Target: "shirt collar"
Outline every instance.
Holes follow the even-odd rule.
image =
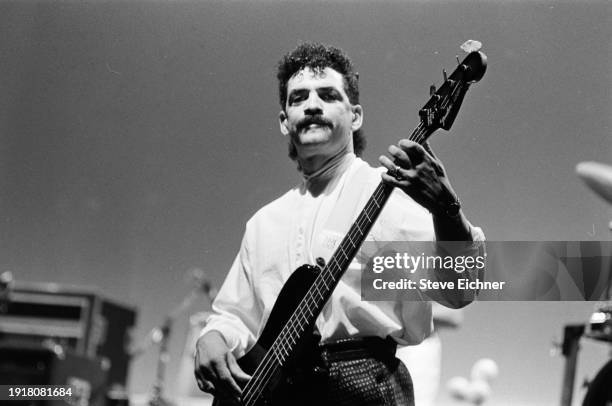
[[[356,158],[355,153],[349,152],[333,158],[322,167],[313,173],[307,175],[302,173],[304,180],[304,185],[307,186],[315,184],[326,183],[330,180],[341,176],[350,166]]]

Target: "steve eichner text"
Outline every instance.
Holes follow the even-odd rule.
[[[419,282],[403,278],[396,281],[385,281],[382,279],[375,279],[373,282],[373,288],[377,290],[413,290],[417,289],[422,290],[452,290],[456,288],[462,290],[472,290],[476,289],[481,290],[501,290],[505,287],[506,281],[482,281],[478,279],[474,280],[464,279],[458,279],[456,282],[452,281],[434,281],[423,278],[418,281]]]
[[[413,273],[420,269],[453,270],[458,273],[461,273],[468,269],[483,269],[485,266],[486,253],[482,256],[441,256],[420,254],[416,256],[405,253],[396,253],[395,255],[387,256],[374,256],[372,269],[374,273],[380,273],[387,269],[402,269]]]

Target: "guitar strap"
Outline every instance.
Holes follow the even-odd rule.
[[[312,251],[314,258],[322,258],[327,262],[348,231],[363,207],[370,193],[363,193],[368,184],[368,177],[372,176],[371,169],[367,163],[361,161],[357,168],[348,173],[336,202],[324,226],[319,234],[315,239],[314,245]]]

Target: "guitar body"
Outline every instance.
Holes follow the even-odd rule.
[[[318,267],[306,264],[295,270],[283,287],[275,303],[265,327],[253,348],[237,361],[239,365],[249,376],[253,374],[291,316],[312,285],[320,270]],[[281,369],[276,371],[262,396],[256,405],[261,406],[293,405],[296,394],[296,388],[292,380],[292,372],[299,367],[301,357],[318,343],[313,339],[312,334],[304,334],[304,338],[298,344],[295,351],[287,365]],[[216,397],[213,406],[228,406]],[[307,331],[311,331],[314,326],[310,325]]]

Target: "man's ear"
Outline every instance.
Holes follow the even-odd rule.
[[[279,114],[279,124],[281,133],[285,136],[289,136],[289,130],[287,127],[287,116],[285,112],[286,111],[281,110]]]
[[[351,106],[352,110],[352,121],[351,128],[353,132],[357,131],[358,130],[362,127],[363,121],[363,110],[361,105],[358,104]]]

